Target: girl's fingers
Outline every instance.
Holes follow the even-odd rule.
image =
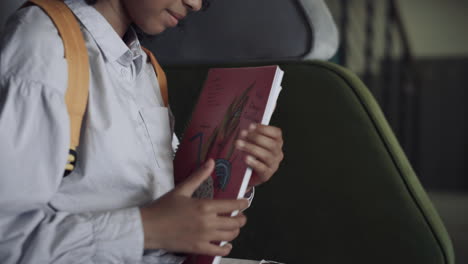
[[[274,160],[274,155],[271,151],[260,146],[246,141],[239,138],[236,142],[236,147],[240,150],[246,152],[252,156],[262,161],[268,165],[269,166],[273,164]]]
[[[268,175],[270,175],[271,168],[264,163],[258,160],[257,160],[251,156],[247,155],[249,156],[246,156],[246,162],[248,166],[252,168],[258,177],[260,178],[261,182],[268,180]]]
[[[247,165],[253,169],[254,173],[250,182],[249,185],[254,186],[268,181],[269,179],[278,168],[281,161],[284,157],[284,154],[282,150],[283,145],[282,130],[276,127],[257,124],[251,124],[248,130],[241,130],[239,139],[236,142],[236,148],[247,153],[246,159],[245,161]]]
[[[246,199],[232,200],[224,200],[220,199],[222,200],[208,200],[200,201],[199,209],[203,212],[207,213],[224,214],[230,214],[235,211],[240,211],[244,210],[249,207],[249,203]]]
[[[240,230],[238,229],[234,229],[236,230],[229,230],[227,231],[223,230],[219,230],[214,233],[211,239],[213,240],[211,241],[224,241],[228,242],[232,241],[240,234]]]
[[[262,134],[258,133],[255,131],[248,133],[245,131],[247,133],[241,133],[241,140],[244,140],[250,142],[266,149],[274,153],[281,151],[281,147],[280,143],[276,140]],[[242,134],[245,134],[245,137],[242,137]]]
[[[226,256],[230,253],[232,249],[232,244],[228,243],[223,246],[219,246],[218,244],[215,244],[207,242],[207,243],[202,244],[193,249],[191,253],[213,256]]]
[[[281,139],[282,141],[282,131],[280,128],[272,126],[259,124],[251,124],[248,129],[250,131],[254,131],[265,136],[269,137],[273,139]]]
[[[238,229],[242,227],[246,224],[246,217],[241,212],[240,214],[234,217],[226,216],[219,216],[218,220],[216,222],[213,226],[215,228],[219,230],[223,230],[226,231]]]

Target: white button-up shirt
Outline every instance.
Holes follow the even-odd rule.
[[[148,253],[143,257],[143,231],[138,207],[158,198],[173,188],[172,147],[172,134],[168,111],[163,105],[155,73],[140,45],[134,31],[130,30],[122,40],[101,14],[82,0],[66,0],[67,4],[81,23],[89,55],[90,69],[89,99],[82,127],[77,167],[67,178],[63,177],[69,146],[69,119],[64,99],[67,86],[67,68],[62,41],[49,17],[39,7],[33,6],[21,9],[12,16],[3,32],[0,53],[0,263],[180,263],[182,258],[159,250]]]

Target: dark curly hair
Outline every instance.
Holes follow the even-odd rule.
[[[200,10],[204,11],[205,10],[209,7],[211,0],[203,0],[202,3],[202,9]],[[92,5],[96,4],[98,0],[85,0],[88,5]]]

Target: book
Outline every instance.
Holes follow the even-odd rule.
[[[242,130],[247,130],[251,123],[268,124],[275,108],[277,99],[281,90],[281,83],[284,72],[277,66],[270,66],[235,68],[218,68],[210,69],[189,123],[185,131],[174,159],[174,176],[176,185],[184,180],[210,158],[215,161],[215,169],[210,178],[202,184],[194,194],[194,197],[218,199],[239,199],[244,197],[253,170],[247,166],[245,162],[246,153],[235,149],[235,143]],[[189,255],[185,264],[218,264],[221,258],[208,256],[194,255]],[[233,216],[239,212],[233,212]]]

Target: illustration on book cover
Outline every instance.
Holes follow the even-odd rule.
[[[199,189],[195,192],[194,196],[201,198],[213,198],[214,187],[222,191],[224,191],[229,182],[231,176],[232,162],[235,159],[239,156],[233,156],[235,148],[235,140],[238,138],[240,131],[239,125],[241,116],[249,100],[249,93],[255,85],[255,82],[254,82],[246,88],[241,95],[236,97],[226,110],[222,120],[214,129],[212,133],[208,136],[206,141],[204,141],[205,136],[203,132],[199,132],[194,136],[190,138],[190,142],[198,144],[197,163],[197,167],[199,167],[203,161],[207,160],[207,156],[210,152],[215,158],[215,181],[211,177],[201,185]]]
[[[249,127],[253,123],[267,123],[272,113],[276,99],[280,90],[281,75],[277,78],[278,72],[282,72],[278,66],[264,66],[264,67],[230,68],[216,68],[209,71],[188,126],[185,131],[174,161],[174,168],[175,184],[182,182],[193,172],[209,159],[214,159],[216,168],[210,178],[202,184],[194,194],[194,197],[203,198],[226,199],[235,199],[243,196],[252,172],[245,162],[246,153],[236,149],[235,144],[241,132]]]

